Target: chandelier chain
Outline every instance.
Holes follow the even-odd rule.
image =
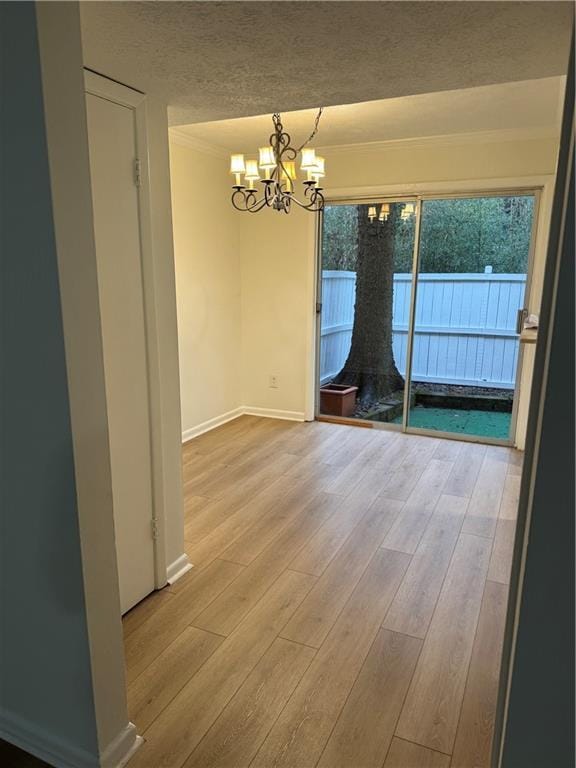
[[[313,140],[316,135],[318,131],[320,118],[321,118],[324,108],[325,107],[320,107],[316,117],[313,130],[309,137],[306,139],[302,145],[300,145],[296,151],[299,152]]]

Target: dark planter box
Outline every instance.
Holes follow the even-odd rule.
[[[348,417],[353,416],[355,409],[358,387],[338,384],[328,384],[320,388],[320,410],[322,414]]]

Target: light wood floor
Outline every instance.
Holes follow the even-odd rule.
[[[150,596],[124,618],[129,710],[146,742],[130,762],[130,768],[210,768],[214,766],[266,768],[480,768],[489,764],[500,654],[521,469],[521,454],[509,449],[323,423],[302,424],[245,416],[188,443],[183,450],[187,552],[196,567],[176,584]]]

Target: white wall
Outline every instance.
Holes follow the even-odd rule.
[[[287,412],[280,415],[304,420],[306,408],[306,363],[312,364],[310,341],[310,309],[314,287],[313,272],[313,253],[316,216],[296,208],[288,215],[272,210],[263,211],[255,215],[243,215],[240,228],[240,248],[242,263],[242,372],[244,404],[255,413],[260,409]],[[270,388],[270,375],[277,376],[278,388]]]
[[[232,209],[229,200],[230,188],[227,160],[171,141],[170,149],[178,327],[178,340],[180,355],[180,385],[182,405],[182,433],[187,438],[194,436],[225,414],[236,411],[242,404],[241,351],[241,280],[239,234],[240,215]]]
[[[221,178],[212,180],[206,196],[214,210],[205,212],[207,217],[219,216],[223,228],[225,219],[231,228],[227,236],[218,230],[216,243],[225,239],[230,248],[239,232],[239,258],[241,266],[241,372],[243,405],[254,411],[285,412],[295,417],[312,418],[314,391],[315,215],[293,209],[289,216],[268,210],[255,215],[239,214],[224,218],[229,207],[230,179],[226,160],[203,159],[199,151],[187,167],[189,178],[200,170],[199,180],[204,178],[204,162],[211,168],[221,168]],[[466,136],[437,140],[418,140],[322,150],[327,162],[326,197],[356,196],[386,190],[394,194],[437,191],[488,189],[506,179],[518,186],[551,181],[555,171],[558,141],[554,138],[512,138],[482,134],[477,137]],[[181,207],[183,213],[174,219],[177,254],[198,240],[207,263],[206,237],[214,244],[214,228],[192,223],[181,186],[183,156],[179,154],[172,157],[174,208]],[[542,202],[530,306],[531,311],[538,311],[550,206],[550,187],[546,188]],[[186,402],[193,392],[201,396],[203,384],[194,384],[191,359],[185,359],[187,347],[181,349],[182,387],[183,409],[191,414],[196,406]],[[188,275],[184,281],[177,266],[180,306],[205,289],[216,294],[213,284],[197,285]],[[532,352],[527,350],[522,391],[527,394]],[[523,398],[518,417],[520,434],[524,432],[528,398]],[[269,375],[278,376],[279,388],[269,388]],[[202,331],[201,317],[196,320],[196,334]],[[189,319],[193,321],[192,310],[187,309]],[[179,314],[179,325],[184,312],[184,306]],[[232,317],[238,317],[235,303]],[[184,332],[180,326],[181,346]],[[203,293],[200,304],[207,300]]]

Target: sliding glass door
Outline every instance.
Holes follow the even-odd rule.
[[[415,235],[416,200],[378,200],[356,204],[327,205],[323,216],[321,262],[321,308],[319,366],[319,412],[321,416],[341,417],[390,424],[402,422],[403,414],[408,337]]]
[[[524,306],[531,250],[536,192],[516,194],[434,198],[426,196],[402,199],[327,205],[322,221],[319,344],[318,415],[367,421],[392,428],[506,442],[512,439],[516,381],[520,353],[518,315]]]
[[[520,347],[517,325],[518,313],[524,306],[531,242],[535,195],[516,195],[422,200],[411,374],[410,407],[407,416],[407,427],[505,441],[511,439],[512,421]]]

